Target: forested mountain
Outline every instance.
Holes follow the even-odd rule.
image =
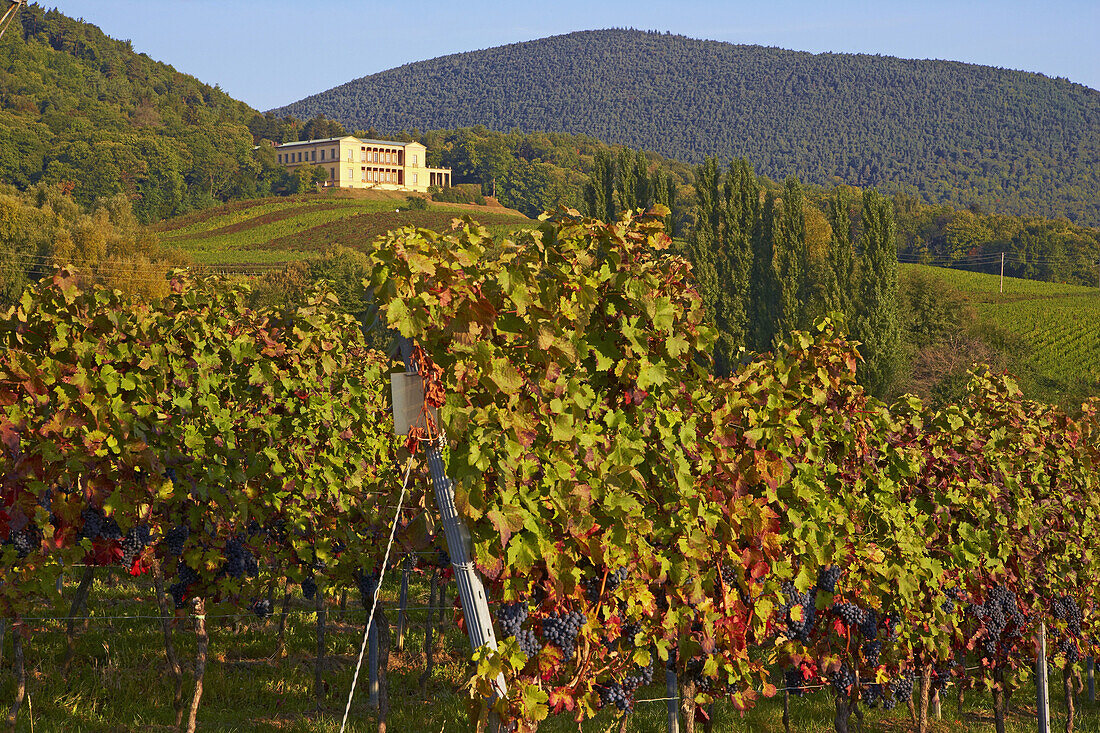
[[[1063,216],[1080,223],[1100,224],[1100,91],[1039,74],[945,61],[922,61],[870,55],[814,54],[628,30],[582,32],[418,62],[364,77],[275,111],[303,118],[323,113],[351,128],[373,127],[384,132],[463,127],[481,124],[496,130],[547,130],[589,134],[607,142],[642,148],[694,164],[709,156],[750,158],[759,172],[778,180],[793,172],[809,183],[828,185],[838,183],[906,190],[929,202],[964,207],[975,204],[1006,213]]]

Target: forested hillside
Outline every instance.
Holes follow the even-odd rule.
[[[111,39],[95,26],[33,4],[21,10],[19,20],[0,41],[0,181],[24,188],[39,182],[66,185],[80,204],[91,207],[97,198],[123,193],[132,198],[138,219],[149,222],[229,198],[263,192],[263,167],[252,154],[253,138],[246,124],[258,113],[227,94],[133,50],[129,42]]]
[[[920,61],[868,55],[814,54],[625,30],[582,32],[418,62],[358,79],[275,111],[303,118],[322,112],[351,128],[372,126],[384,132],[483,125],[498,130],[582,132],[608,142],[647,149],[688,162],[700,162],[707,156],[749,158],[759,172],[779,180],[792,172],[808,183],[903,188],[929,202],[963,207],[975,204],[1012,214],[1063,215],[1076,222],[1100,224],[1100,91],[1038,74],[944,61]]]

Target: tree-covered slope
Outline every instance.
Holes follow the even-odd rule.
[[[589,134],[608,142],[643,148],[692,163],[709,155],[749,157],[761,173],[777,178],[795,172],[806,182],[905,187],[928,201],[964,206],[977,203],[1003,212],[1066,216],[1081,223],[1100,224],[1100,91],[1038,74],[945,61],[920,61],[868,55],[806,53],[626,30],[580,32],[419,62],[364,77],[277,110],[303,118],[323,113],[353,128],[373,127],[385,132],[485,125],[496,130],[547,130]]]
[[[24,188],[43,181],[68,187],[78,202],[89,206],[98,198],[123,193],[133,200],[135,212],[143,222],[161,218],[239,195],[249,195],[255,188],[261,170],[252,153],[253,137],[247,125],[258,113],[227,94],[133,50],[129,42],[111,39],[95,26],[33,4],[21,10],[19,19],[0,40],[0,181]]]

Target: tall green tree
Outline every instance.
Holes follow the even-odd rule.
[[[632,210],[639,207],[638,194],[636,188],[637,178],[634,171],[635,167],[635,159],[634,152],[628,148],[621,148],[617,156],[614,179],[615,183],[615,215],[624,210]]]
[[[774,192],[769,190],[765,195],[760,219],[753,232],[751,275],[748,290],[748,334],[747,345],[752,351],[763,352],[772,350],[777,332],[777,324],[780,311],[780,285],[775,268],[775,231],[778,226],[781,207]]]
[[[775,331],[777,338],[787,338],[791,332],[805,326],[803,315],[803,302],[800,298],[806,295],[805,240],[805,228],[803,193],[797,177],[792,176],[785,179],[777,225],[774,230],[775,269],[778,287]]]
[[[825,257],[824,288],[824,306],[827,313],[842,314],[846,322],[850,323],[856,298],[856,262],[852,241],[851,199],[847,189],[839,186],[827,202],[826,215],[831,230],[830,239]]]
[[[896,227],[891,202],[871,188],[863,193],[860,227],[859,303],[852,335],[860,343],[859,350],[864,362],[857,374],[861,382],[872,395],[883,397],[895,382],[900,361],[900,329],[898,309],[898,267],[896,241]]]
[[[652,200],[651,205],[661,204],[669,208],[669,214],[664,217],[665,229],[670,236],[674,236],[674,217],[672,212],[676,199],[676,182],[669,173],[658,168],[651,174],[649,187],[651,192]]]
[[[695,186],[696,194],[695,221],[684,248],[684,253],[692,264],[696,286],[708,315],[708,320],[715,323],[717,303],[723,287],[719,281],[717,256],[721,222],[721,209],[718,193],[720,175],[716,158],[708,158],[704,164],[695,169]]]
[[[757,228],[761,208],[759,183],[749,163],[743,159],[734,159],[728,168],[722,188],[721,224],[717,260],[721,292],[716,304],[716,323],[719,333],[715,348],[715,369],[717,374],[724,376],[732,372],[736,364],[738,351],[746,345],[748,334],[748,304],[750,279],[753,260],[752,237]]]
[[[614,206],[615,191],[614,186],[613,160],[609,150],[601,150],[596,153],[589,182],[585,185],[584,198],[588,215],[606,221],[613,221],[616,217]]]
[[[632,168],[634,195],[635,193],[635,208],[649,209],[654,203],[648,167],[648,161],[644,151],[638,150],[635,154]]]

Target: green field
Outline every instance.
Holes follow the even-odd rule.
[[[506,208],[432,203],[427,210],[407,210],[406,195],[392,192],[354,192],[332,191],[301,196],[240,201],[166,221],[155,227],[163,243],[187,252],[199,264],[261,263],[286,262],[304,259],[334,245],[361,247],[385,232],[408,225],[440,230],[447,228],[454,218],[469,214],[496,234],[535,225],[534,221]]]
[[[24,643],[30,700],[21,711],[19,730],[64,733],[175,730],[172,702],[174,684],[166,667],[163,640],[149,576],[133,578],[117,568],[99,568],[88,602],[88,627],[79,634],[69,679],[63,680],[58,662],[65,649],[64,621],[43,617],[65,617],[76,584],[73,580],[29,622],[29,639]],[[277,617],[281,593],[276,594],[276,615],[263,621],[224,605],[208,606],[209,656],[198,730],[337,733],[362,636],[365,613],[357,599],[349,598],[344,613],[333,598],[327,612],[325,698],[318,713],[313,693],[316,614],[295,588],[288,615],[285,658],[277,655]],[[420,685],[426,662],[423,625],[427,618],[428,588],[423,575],[414,575],[410,587],[409,628],[404,651],[390,651],[388,682],[391,709],[388,730],[406,733],[468,731],[467,694],[462,688],[469,648],[465,635],[457,625],[453,581],[447,588],[442,636],[436,635],[434,672]],[[932,727],[938,733],[977,733],[993,729],[988,693],[967,692],[960,716],[953,686],[942,701],[943,719]],[[725,703],[714,707],[714,731],[720,733],[782,731],[781,697],[763,700],[743,715]],[[792,731],[832,732],[834,711],[829,690],[819,688],[801,698],[791,696]],[[625,729],[631,733],[664,733],[668,730],[664,680],[638,691],[636,707]],[[181,611],[171,635],[185,673],[184,698],[189,701],[195,640],[191,620]],[[619,731],[612,715],[607,711],[578,727],[569,713],[551,717],[538,729],[547,733]],[[357,733],[377,730],[377,713],[368,705],[368,682],[365,667],[357,688],[348,730]],[[864,733],[911,731],[907,708],[900,706],[891,711],[865,710]],[[1035,731],[1033,689],[1024,688],[1010,699],[1009,732]],[[1100,707],[1079,696],[1077,731],[1100,733]],[[1050,679],[1052,731],[1065,725],[1061,682],[1056,674]],[[394,625],[398,575],[387,576],[382,594],[389,624]],[[0,676],[0,697],[10,701],[15,693],[11,674]],[[1,646],[4,666],[10,666],[12,649],[10,628]]]
[[[901,272],[921,272],[938,278],[948,287],[963,293],[973,305],[981,321],[995,327],[1017,344],[1018,360],[1013,371],[1031,379],[1044,396],[1057,399],[1059,394],[1100,394],[1100,288],[1009,278],[1004,278],[1004,293],[1000,292],[1000,277],[992,275],[920,265],[901,265]]]

